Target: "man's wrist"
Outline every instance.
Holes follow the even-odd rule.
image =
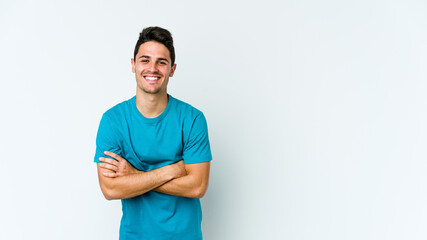
[[[172,180],[178,177],[179,175],[178,170],[177,172],[177,168],[174,163],[170,165],[165,166],[167,167],[166,170],[168,174],[169,180]]]

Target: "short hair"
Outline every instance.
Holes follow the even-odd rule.
[[[151,27],[149,27],[145,28],[140,32],[138,41],[137,42],[134,51],[134,59],[135,59],[138,52],[141,44],[151,41],[155,41],[162,44],[169,50],[171,61],[171,65],[173,66],[175,62],[175,54],[172,35],[169,31],[163,28],[155,26]]]

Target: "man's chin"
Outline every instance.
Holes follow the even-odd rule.
[[[158,95],[156,94],[161,94],[162,92],[162,90],[160,89],[153,89],[155,90],[147,89],[144,88],[142,89],[144,93],[149,94]]]

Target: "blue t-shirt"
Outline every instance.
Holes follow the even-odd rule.
[[[134,97],[117,105],[105,112],[100,123],[96,140],[96,147],[95,162],[99,162],[99,157],[108,157],[102,153],[107,150],[113,152],[128,160],[137,170],[148,171],[174,163],[183,159],[185,164],[191,164],[205,162],[212,160],[206,120],[202,112],[188,104],[168,95],[169,99],[166,109],[157,118],[145,118],[137,109]],[[190,198],[175,196],[150,191],[139,196],[127,199],[122,199],[122,210],[123,214],[120,227],[120,239],[124,240],[133,239],[184,239],[188,240],[197,239],[202,239],[201,226],[202,215],[200,202],[199,198]]]

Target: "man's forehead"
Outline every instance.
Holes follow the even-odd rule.
[[[142,58],[140,57],[149,58],[165,58],[170,59],[170,54],[168,49],[162,44],[154,41],[150,41],[142,44],[141,44],[137,54],[137,58]]]

